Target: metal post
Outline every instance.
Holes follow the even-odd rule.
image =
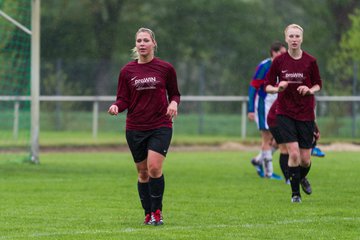
[[[39,99],[40,85],[40,0],[32,0],[32,12],[31,27],[32,31],[31,40],[31,162],[38,164],[39,162],[39,121],[40,103]]]
[[[356,138],[356,132],[357,128],[356,124],[357,106],[357,102],[353,101],[355,102],[352,102],[352,138]],[[354,60],[353,69],[354,73],[353,71],[353,96],[356,96],[357,94],[357,80],[358,64],[356,60]]]
[[[202,101],[199,101],[198,104],[199,124],[198,130],[198,134],[201,135],[204,133],[204,112],[203,105]],[[202,62],[200,66],[199,79],[199,95],[202,96],[204,95],[205,89],[205,76],[204,65]]]
[[[14,106],[14,114],[13,131],[13,138],[14,140],[18,140],[19,124],[19,105],[20,105],[19,101],[15,101]]]
[[[55,93],[56,91],[56,96],[60,96],[62,92],[61,89],[62,80],[61,77],[62,65],[62,61],[61,59],[57,59],[56,64],[56,88]],[[55,107],[55,116],[56,130],[60,131],[62,128],[62,121],[61,114],[62,116],[61,106],[61,102],[57,101]]]
[[[99,103],[98,101],[94,101],[93,104],[93,124],[92,131],[94,140],[95,139],[97,138],[98,128],[98,115]]]

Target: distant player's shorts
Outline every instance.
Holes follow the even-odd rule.
[[[282,137],[280,133],[280,130],[278,126],[274,126],[276,127],[269,127],[269,129],[271,133],[277,144],[282,144],[284,143],[284,139]]]
[[[256,93],[255,102],[255,121],[259,130],[269,130],[269,127],[266,120],[268,115],[268,113],[272,105],[276,99],[277,98],[277,94],[267,94],[264,96],[257,94]]]
[[[308,149],[312,148],[313,142],[313,135],[315,127],[315,122],[313,121],[299,121],[288,117],[284,115],[277,115],[277,125],[279,129],[280,134],[285,143],[294,142],[298,142],[300,148],[304,149]]]
[[[134,161],[137,163],[141,162],[147,158],[148,154],[148,150],[154,151],[164,156],[165,157],[168,151],[170,144],[172,136],[172,128],[161,127],[157,129],[145,131],[126,130],[126,139],[133,157]]]

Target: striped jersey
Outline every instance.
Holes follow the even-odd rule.
[[[250,83],[248,95],[249,97],[248,108],[248,112],[254,112],[255,100],[256,94],[258,94],[264,98],[265,98],[267,94],[264,89],[264,87],[265,77],[271,66],[272,62],[271,58],[267,58],[261,62],[260,63],[256,68],[255,74],[254,75]]]

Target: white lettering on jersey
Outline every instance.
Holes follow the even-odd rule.
[[[157,82],[156,77],[148,77],[140,79],[136,79],[137,77],[138,76],[131,78],[131,81],[135,81],[133,82],[133,86],[135,86],[136,90],[137,90],[156,89],[156,85],[158,81]]]

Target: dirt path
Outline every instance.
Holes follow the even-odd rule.
[[[240,143],[232,142],[228,142],[217,146],[174,146],[170,148],[174,150],[175,151],[256,151],[259,149],[259,145],[245,145]],[[342,143],[333,143],[331,144],[323,145],[319,144],[318,147],[322,150],[326,152],[327,151],[352,151],[356,152],[359,151],[360,153],[360,144]]]
[[[210,152],[221,151],[258,151],[260,146],[253,144],[243,144],[236,142],[227,142],[220,145],[211,146],[209,145],[197,145],[185,146],[173,145],[170,147],[170,151],[177,152],[202,152],[206,151]],[[40,147],[40,152],[44,153],[49,152],[124,152],[129,151],[128,146],[124,145],[120,145],[118,146],[78,146],[56,147]],[[334,143],[330,144],[319,144],[318,147],[325,152],[330,151],[339,151],[356,152],[360,152],[360,144],[344,143]],[[0,149],[0,153],[9,153],[22,151],[26,152],[28,149]]]
[[[257,145],[245,145],[240,143],[234,142],[227,142],[220,145],[212,146],[195,145],[187,146],[172,145],[170,148],[170,151],[179,152],[204,151],[257,151],[260,147]],[[127,146],[78,146],[76,147],[48,147],[40,148],[41,152],[94,152],[104,152],[117,151],[121,152],[125,151],[129,151]],[[360,144],[342,143],[333,143],[331,144],[323,145],[319,144],[318,147],[325,151],[347,151],[360,152]]]

